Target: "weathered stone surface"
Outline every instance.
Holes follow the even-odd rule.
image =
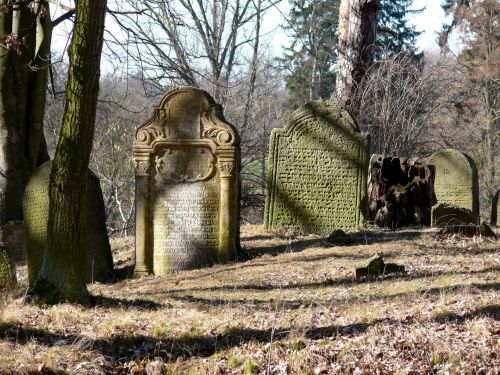
[[[385,275],[393,273],[405,272],[405,267],[394,263],[385,263],[381,254],[375,254],[367,260],[364,266],[355,269],[355,275],[356,279],[364,277],[376,276],[380,275],[385,274]]]
[[[0,245],[0,290],[8,289],[13,286],[16,282],[15,269],[14,263],[7,249]]]
[[[498,215],[500,211],[500,190],[498,190],[494,196],[492,200],[490,223],[492,226],[496,226],[498,223]]]
[[[458,207],[462,207],[470,210],[476,219],[479,217],[479,202],[478,173],[474,161],[467,155],[457,150],[449,149],[445,149],[432,154],[427,160],[427,164],[435,166],[435,173],[434,190],[437,203],[447,203]]]
[[[266,199],[265,222],[267,230],[278,230],[285,229],[309,233],[329,234],[333,229],[353,230],[361,227],[366,217],[366,185],[370,146],[369,135],[359,133],[355,122],[347,112],[331,102],[314,101],[300,107],[292,116],[290,123],[285,128],[272,130],[269,152],[268,187]]]
[[[432,207],[431,222],[432,220],[431,226],[451,226],[473,224],[477,224],[477,216],[474,215],[470,209],[465,208],[450,204],[444,203],[438,203]]]
[[[38,168],[33,174],[26,188],[23,201],[24,221],[26,240],[29,281],[31,286],[34,282],[42,264],[44,251],[46,242],[49,205],[49,195],[48,191],[52,162],[48,161]],[[112,275],[113,263],[107,232],[104,211],[104,204],[99,179],[89,169],[87,177],[86,212],[87,250],[85,254],[86,276],[87,282],[107,280]]]
[[[189,87],[180,87],[166,93],[148,121],[137,129],[134,141],[134,156],[136,180],[136,275],[151,273],[162,276],[178,270],[195,268],[234,259],[239,249],[239,136],[235,128],[224,120],[221,108],[207,92]]]
[[[375,154],[371,156],[370,163],[368,189],[369,211],[369,219],[379,226],[394,228],[412,224],[425,225],[430,225],[431,208],[433,201],[433,192],[434,168],[429,167],[419,160],[412,158],[387,157]]]

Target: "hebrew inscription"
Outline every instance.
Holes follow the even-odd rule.
[[[369,136],[357,132],[355,124],[349,114],[328,102],[312,102],[298,109],[292,117],[290,125],[283,129],[272,130],[270,148],[268,184],[268,195],[266,201],[266,227],[271,230],[288,229],[304,232],[321,233],[328,233],[337,228],[346,229],[355,229],[362,225],[365,216],[366,190],[366,180],[369,152]]]
[[[184,269],[194,268],[201,264],[210,264],[217,255],[217,249],[219,241],[218,221],[219,199],[218,187],[215,183],[184,183],[160,186],[155,195],[156,199],[153,211],[153,230],[155,234],[154,247],[154,274],[159,275],[164,274],[165,270],[174,271]]]
[[[457,150],[445,149],[435,153],[428,158],[427,163],[435,166],[435,174],[434,189],[437,203],[446,203],[471,210],[476,217],[479,215],[478,173],[474,161],[468,156]]]
[[[181,87],[168,92],[156,108],[151,119],[137,129],[134,144],[134,159],[136,167],[136,264],[135,271],[137,275],[152,273],[156,275],[164,275],[180,270],[206,266],[216,262],[234,259],[239,248],[238,196],[239,182],[239,137],[234,127],[225,121],[220,108],[206,92],[190,87]]]

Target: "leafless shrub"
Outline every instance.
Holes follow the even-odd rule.
[[[454,90],[455,81],[453,77],[453,71],[446,59],[425,59],[423,54],[417,55],[401,53],[394,56],[389,56],[374,64],[356,90],[349,108],[357,120],[362,130],[370,133],[372,138],[372,152],[387,155],[396,155],[407,156],[425,153],[428,148],[428,144],[434,142],[429,137],[429,130],[435,123],[443,107],[448,106],[450,97],[449,93]]]

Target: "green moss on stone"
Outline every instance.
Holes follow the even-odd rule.
[[[4,247],[0,247],[0,290],[7,289],[11,287],[15,282],[16,278],[15,277],[15,269],[12,261],[10,256],[8,252]]]
[[[348,112],[329,101],[315,101],[302,106],[292,115],[290,123],[283,129],[272,130],[269,152],[268,193],[266,200],[265,225],[268,230],[280,230],[285,229],[301,232],[328,234],[334,229],[352,230],[361,227],[366,217],[366,185],[370,146],[369,135],[359,133],[358,127]]]
[[[427,164],[434,166],[435,170],[434,192],[436,197],[437,203],[447,203],[451,205],[469,209],[476,219],[479,215],[479,198],[478,175],[477,167],[472,159],[467,155],[457,150],[449,149],[445,149],[432,154],[427,160]]]
[[[49,205],[48,187],[52,163],[49,161],[40,166],[32,175],[26,189],[23,204],[28,267],[29,283],[33,285],[43,261],[43,256],[46,242]],[[89,169],[87,180],[86,203],[86,214],[87,248],[85,260],[86,264],[86,278],[87,282],[96,281],[103,281],[109,278],[113,269],[113,262],[106,227],[103,200],[99,180]]]
[[[449,226],[456,226],[472,224],[476,224],[477,219],[471,210],[466,208],[457,206],[452,204],[444,203],[438,203],[432,207],[431,216],[431,225],[434,226],[444,227]]]

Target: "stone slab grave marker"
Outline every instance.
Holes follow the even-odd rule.
[[[467,155],[457,150],[451,149],[443,149],[432,154],[427,160],[427,164],[435,166],[434,190],[437,203],[445,203],[459,207],[469,209],[477,219],[479,216],[479,201],[478,172],[474,161]]]
[[[370,147],[369,135],[360,133],[355,122],[348,112],[329,101],[315,101],[304,105],[292,114],[291,121],[285,128],[272,130],[269,151],[268,190],[266,200],[265,221],[266,229],[271,230],[287,229],[301,232],[326,234],[335,229],[353,230],[362,226],[366,216],[367,203],[366,186]]]
[[[26,188],[23,200],[24,223],[25,227],[29,282],[32,286],[42,265],[47,233],[47,226],[49,207],[49,183],[52,161],[48,161],[40,166],[32,175]],[[108,237],[104,212],[104,203],[98,177],[89,169],[87,174],[86,207],[87,250],[85,254],[86,282],[107,280],[112,276],[113,266],[113,261]]]
[[[234,259],[239,249],[239,136],[235,128],[224,120],[221,108],[207,92],[189,87],[179,87],[166,93],[154,110],[152,117],[136,130],[134,142],[134,156],[136,183],[136,258],[135,275],[151,274],[165,275],[178,270],[196,268]]]

